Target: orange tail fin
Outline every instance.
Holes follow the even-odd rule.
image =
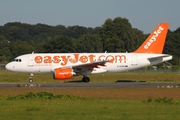
[[[150,35],[140,47],[135,51],[133,52],[136,53],[151,53],[162,54],[162,53],[164,46],[165,42],[168,29],[169,23],[160,23]]]

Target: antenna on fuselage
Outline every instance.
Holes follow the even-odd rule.
[[[31,53],[34,54],[34,51]]]
[[[107,53],[107,51],[104,52]]]

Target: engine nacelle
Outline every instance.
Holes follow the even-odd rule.
[[[76,74],[74,73],[72,68],[57,68],[54,70],[53,77],[54,79],[59,80],[63,80],[72,78],[73,74],[74,75]]]

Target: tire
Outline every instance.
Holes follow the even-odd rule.
[[[29,83],[33,83],[33,79],[31,77],[29,80]]]
[[[82,80],[82,82],[88,83],[90,80],[90,78],[88,77],[83,77]]]

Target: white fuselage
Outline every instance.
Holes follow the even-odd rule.
[[[6,69],[17,72],[28,73],[51,73],[53,72],[55,68],[60,68],[69,67],[73,69],[74,67],[79,66],[83,69],[83,64],[94,63],[92,62],[103,61],[108,61],[110,62],[106,62],[106,64],[102,66],[98,66],[98,68],[93,68],[93,70],[87,72],[91,74],[96,73],[121,72],[126,71],[127,71],[136,69],[151,65],[153,65],[173,59],[171,55],[163,54],[155,54],[135,53],[48,53],[38,53],[36,54],[30,54],[22,55],[16,58],[15,59],[15,60],[11,62],[6,65]]]

